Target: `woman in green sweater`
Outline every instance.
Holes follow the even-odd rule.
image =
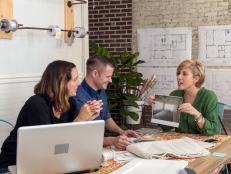
[[[178,90],[175,90],[169,94],[173,96],[183,97],[183,104],[180,105],[178,109],[181,113],[180,118],[180,122],[179,126],[176,131],[184,133],[191,133],[196,134],[209,135],[220,134],[220,125],[218,117],[218,101],[216,95],[213,91],[201,87],[204,81],[205,77],[205,69],[202,64],[195,60],[186,60],[181,62],[177,69],[177,74]],[[155,101],[155,96],[148,96],[148,103],[151,104]]]

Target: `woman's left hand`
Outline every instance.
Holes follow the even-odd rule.
[[[182,112],[187,113],[196,117],[198,115],[200,115],[200,112],[194,108],[191,104],[192,103],[184,103],[180,105],[178,109],[181,113]]]

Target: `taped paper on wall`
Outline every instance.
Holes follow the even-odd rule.
[[[199,27],[199,58],[201,62],[208,66],[230,66],[231,64],[231,25],[221,25],[219,26],[203,26]]]
[[[144,66],[174,66],[178,65],[181,61],[187,58],[191,58],[192,35],[192,29],[190,28],[142,28],[144,29],[139,29],[137,30],[138,50],[140,54],[139,57],[140,60],[143,60],[147,63],[141,64]]]

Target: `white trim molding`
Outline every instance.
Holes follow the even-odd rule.
[[[8,84],[23,83],[34,82],[38,82],[40,80],[41,76],[36,75],[30,76],[26,76],[22,75],[24,76],[0,76],[0,84]]]

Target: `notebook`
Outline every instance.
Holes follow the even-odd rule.
[[[74,123],[54,124],[50,125],[34,126],[22,127],[18,129],[17,150],[17,174],[42,174],[47,173],[51,174],[56,173],[66,173],[79,171],[83,171],[97,168],[100,166],[102,158],[103,141],[104,133],[104,121],[100,120],[101,121],[91,121]]]
[[[177,110],[180,104],[182,104],[183,100],[183,98],[174,96],[156,95],[155,96],[155,102],[153,105],[152,109],[153,109],[152,113],[152,117],[151,122],[154,123],[155,123],[168,126],[177,127],[179,126],[180,116],[180,112]]]

